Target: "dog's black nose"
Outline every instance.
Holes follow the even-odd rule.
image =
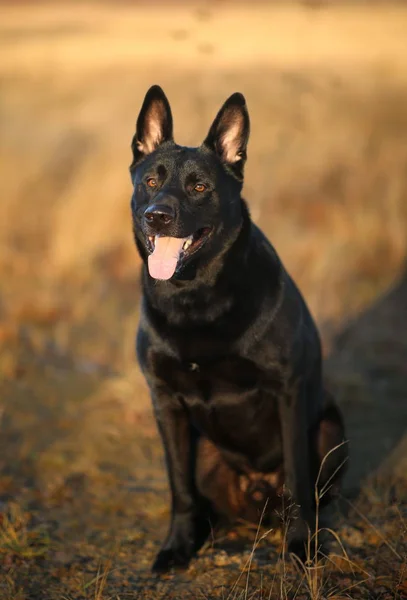
[[[169,225],[174,221],[175,217],[175,212],[173,208],[169,206],[159,204],[155,204],[145,209],[144,216],[147,222],[153,227],[158,226]]]

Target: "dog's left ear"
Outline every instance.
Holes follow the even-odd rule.
[[[132,142],[133,158],[133,164],[137,163],[140,159],[156,150],[159,145],[164,142],[173,140],[173,123],[171,109],[168,100],[160,86],[154,85],[148,91],[146,95],[137,121],[136,132]]]
[[[233,171],[239,178],[243,178],[243,170],[247,155],[246,153],[250,127],[249,116],[244,96],[239,93],[235,93],[226,101],[220,110],[215,119],[203,144],[216,152],[222,161],[233,170]]]

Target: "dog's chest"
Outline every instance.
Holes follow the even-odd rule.
[[[227,446],[235,447],[249,438],[257,436],[262,423],[276,420],[277,409],[275,398],[264,386],[266,376],[252,361],[236,356],[231,356],[204,362],[182,362],[161,354],[156,354],[153,361],[155,374],[174,394],[181,398],[189,413],[191,420],[196,427],[214,441]]]
[[[157,378],[166,384],[175,394],[183,396],[186,400],[190,398],[197,398],[206,403],[214,402],[219,395],[224,396],[251,392],[257,388],[262,378],[262,373],[252,361],[236,356],[223,357],[217,360],[209,359],[192,361],[188,360],[183,361],[163,354],[156,353],[151,357],[154,372]]]

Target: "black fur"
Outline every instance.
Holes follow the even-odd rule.
[[[164,446],[172,497],[172,516],[169,534],[154,563],[154,570],[166,570],[172,566],[187,565],[193,553],[201,546],[209,532],[208,515],[213,519],[220,513],[229,493],[246,499],[237,507],[231,502],[224,511],[232,516],[252,514],[249,509],[256,503],[241,487],[232,488],[232,482],[242,477],[259,477],[262,481],[278,473],[295,504],[288,534],[289,549],[303,554],[306,538],[315,521],[313,501],[315,480],[324,454],[343,440],[344,434],[341,415],[324,391],[321,376],[321,348],[316,326],[300,293],[271,245],[251,219],[241,192],[249,129],[249,118],[243,95],[235,94],[228,99],[218,114],[204,143],[199,148],[186,148],[173,143],[171,108],[161,88],[154,86],[148,92],[140,113],[133,145],[133,162],[130,169],[134,186],[132,209],[135,240],[143,262],[142,281],[143,291],[141,317],[137,340],[137,355],[150,389],[156,418]],[[182,238],[199,231],[210,232],[198,250],[180,260],[174,276],[168,281],[155,280],[149,274],[146,264],[149,253],[148,236],[158,234]],[[321,473],[320,482],[326,482],[345,459],[343,447],[330,457]],[[145,210],[153,206],[168,210],[174,218],[170,222],[158,221],[153,224],[145,219]],[[280,485],[265,487],[261,490],[269,489],[270,506],[276,506],[271,497]],[[152,190],[146,183],[152,177],[158,185]],[[205,184],[204,193],[194,190],[197,183]],[[229,484],[224,477],[215,478],[222,471],[230,476]],[[208,455],[200,454],[203,443],[207,445]],[[203,462],[203,476],[197,466],[199,461]]]

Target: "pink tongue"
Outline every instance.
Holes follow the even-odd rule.
[[[175,272],[181,250],[186,238],[162,237],[157,235],[155,238],[155,247],[153,253],[148,258],[148,267],[151,277],[161,280],[167,280],[171,278]]]

